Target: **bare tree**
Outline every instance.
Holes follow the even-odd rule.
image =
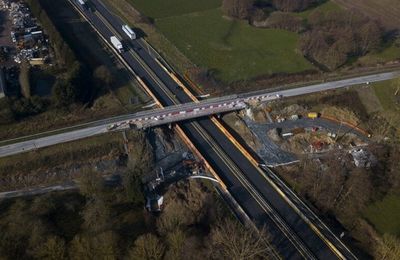
[[[370,174],[363,168],[354,168],[349,174],[348,180],[346,182],[342,193],[335,206],[337,213],[341,215],[347,221],[353,222],[355,216],[363,210],[364,210],[371,197],[372,190],[373,186],[370,178]]]
[[[89,198],[94,198],[102,196],[104,183],[103,179],[101,175],[101,174],[94,170],[89,168],[85,168],[80,171],[80,175],[78,179],[80,191],[81,194]]]
[[[32,255],[37,259],[55,260],[59,260],[66,259],[65,241],[61,238],[56,236],[51,236],[42,244],[33,250],[33,251]]]
[[[144,235],[140,236],[135,240],[134,245],[129,251],[129,259],[136,260],[144,260],[142,259],[151,260],[157,260],[162,259],[163,256],[165,251],[165,246],[158,238],[158,237],[152,234],[149,233]]]
[[[69,249],[69,259],[82,259],[86,260],[97,259],[105,259],[110,260],[117,259],[118,252],[117,247],[118,236],[112,231],[108,231],[92,236],[87,234],[83,234],[75,236],[73,240],[71,241]]]
[[[251,9],[253,5],[254,0],[223,0],[222,5],[222,9],[226,15],[236,18],[243,19],[247,18]]]
[[[362,55],[363,55],[372,50],[373,50],[377,49],[380,45],[382,40],[382,30],[379,26],[375,21],[369,21],[361,27],[359,31],[360,45],[360,50]]]
[[[318,0],[273,0],[272,2],[275,7],[276,8],[281,11],[287,12],[300,11],[307,9],[309,7],[314,4],[318,2]]]
[[[217,259],[230,259],[239,260],[259,258],[268,258],[271,251],[267,244],[268,237],[263,229],[258,235],[251,229],[243,226],[236,221],[228,219],[222,222],[212,229],[211,234],[211,257]]]
[[[181,228],[186,225],[191,224],[190,222],[190,218],[188,215],[188,210],[183,207],[182,205],[175,201],[169,201],[168,206],[157,220],[157,229],[159,233],[163,235],[167,235],[169,233]]]
[[[168,251],[166,253],[166,259],[181,259],[182,257],[182,251],[186,237],[186,235],[182,230],[178,229],[175,230],[167,234]]]
[[[82,213],[82,216],[84,221],[83,225],[87,230],[91,232],[98,233],[105,230],[109,225],[111,221],[110,217],[111,213],[109,207],[105,204],[103,200],[99,199],[90,200],[86,205]]]
[[[376,259],[385,260],[395,260],[400,259],[400,240],[394,236],[389,234],[384,234],[381,240],[376,243],[375,256]]]

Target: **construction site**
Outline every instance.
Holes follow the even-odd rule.
[[[365,149],[368,145],[371,134],[355,125],[351,122],[344,120],[340,117],[333,117],[323,111],[312,111],[300,105],[294,104],[276,108],[274,102],[270,103],[258,103],[250,104],[248,108],[236,114],[229,114],[224,116],[224,119],[231,129],[237,132],[238,136],[262,158],[266,165],[274,167],[298,162],[300,159],[310,157],[320,157],[329,152],[336,151],[348,151],[351,155],[353,150]],[[368,163],[360,164],[357,165],[368,165]]]

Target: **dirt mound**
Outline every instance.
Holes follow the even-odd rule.
[[[244,141],[254,150],[256,151],[260,149],[261,148],[261,144],[259,141],[250,130],[242,119],[233,113],[232,113],[225,115],[223,118],[230,128],[234,130],[237,134],[241,136]],[[256,114],[254,114],[254,117],[256,117]]]
[[[306,112],[306,109],[304,107],[297,104],[294,104],[283,108],[280,112],[281,114],[285,115],[289,115],[302,114]]]
[[[342,108],[331,106],[330,106],[323,108],[321,111],[321,115],[329,117],[334,118],[339,121],[344,121],[353,125],[358,125],[362,122],[361,121],[354,112],[344,108]]]
[[[273,129],[272,129],[267,132],[267,136],[273,140],[275,142],[281,142],[282,140],[281,135],[280,137],[279,129],[275,128]]]

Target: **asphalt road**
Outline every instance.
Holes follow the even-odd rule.
[[[269,171],[264,173],[249,160],[208,117],[197,120],[188,121],[179,124],[184,131],[223,180],[232,195],[256,224],[260,227],[265,225],[272,238],[272,242],[284,258],[293,259],[309,258],[326,259],[338,259],[337,253],[342,254],[344,258],[352,259],[356,258],[350,252],[297,196],[281,182],[279,178]],[[193,102],[190,98],[148,52],[144,42],[140,40],[124,42],[129,49],[121,55],[133,70],[151,89],[154,94],[165,107],[175,104]],[[122,22],[114,16],[97,0],[92,0],[98,12],[93,13],[86,11],[85,13],[92,23],[106,39],[115,34],[124,35],[121,28]],[[393,78],[394,74],[389,73],[363,77],[344,81],[327,83],[296,89],[282,91],[278,92],[285,96],[304,94],[352,85]],[[11,150],[15,149],[19,151],[25,146],[29,148],[42,147],[41,143],[53,144],[67,140],[73,136],[90,136],[105,130],[103,126],[98,126],[59,135],[39,139],[25,143],[22,147],[17,144]],[[246,98],[260,94],[260,92],[244,95],[238,98]],[[330,243],[337,248],[337,252],[332,251]],[[2,154],[4,147],[0,147],[0,154]]]

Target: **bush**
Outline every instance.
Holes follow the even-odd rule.
[[[58,79],[53,87],[53,98],[54,102],[57,107],[67,107],[73,103],[76,99],[76,95],[74,86],[71,83],[66,80],[60,79]]]
[[[14,118],[17,119],[38,114],[46,110],[48,103],[46,100],[37,96],[33,96],[32,98],[28,98],[14,99],[10,102],[12,102],[11,109],[14,115]]]
[[[223,0],[222,5],[222,9],[225,14],[231,17],[242,19],[248,18],[248,17],[253,5],[254,0]]]
[[[270,28],[278,29],[282,29],[295,32],[299,32],[304,30],[305,28],[302,18],[294,16],[294,15],[286,13],[280,12],[273,12],[267,20],[266,26]]]

